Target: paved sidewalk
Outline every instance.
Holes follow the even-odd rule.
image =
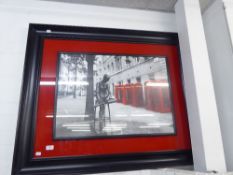
[[[108,115],[108,111],[107,104],[105,110],[106,116],[103,128],[100,128],[99,111],[97,107],[95,125],[94,124],[94,120],[85,114],[85,99],[78,97],[75,100],[71,97],[64,97],[59,103],[58,109],[58,113],[56,119],[56,137],[81,137],[104,136],[120,135],[143,134],[169,134],[174,133],[174,129],[172,113],[160,113],[148,110],[144,108],[134,107],[130,105],[125,105],[121,103],[114,103],[110,104],[111,117],[111,121],[109,120]]]

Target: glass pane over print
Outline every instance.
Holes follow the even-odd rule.
[[[55,138],[59,139],[80,138],[87,138],[119,136],[154,135],[174,134],[175,130],[174,122],[173,118],[169,79],[167,69],[166,58],[162,57],[117,55],[103,55],[72,53],[60,53],[58,61],[57,90],[55,112]]]

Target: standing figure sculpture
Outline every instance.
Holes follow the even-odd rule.
[[[105,110],[105,103],[106,105],[110,96],[110,90],[108,82],[110,78],[106,73],[105,75],[104,75],[102,80],[96,84],[96,93],[97,103],[99,106],[100,107],[99,112],[99,128],[101,132],[104,126]]]

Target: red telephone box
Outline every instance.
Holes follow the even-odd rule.
[[[132,85],[130,84],[126,84],[125,86],[126,100],[126,104],[131,104],[132,98],[132,91],[131,93],[132,89]]]
[[[115,97],[117,101],[118,102],[122,102],[122,98],[121,85],[115,85]]]
[[[152,84],[150,83],[155,83],[155,81],[149,80],[151,81],[146,81],[145,84],[145,101],[146,109],[150,110],[154,110],[155,107],[158,103],[158,93],[157,89],[153,86],[151,86]]]
[[[145,89],[146,103],[146,107],[148,110],[152,110],[156,112],[160,112],[163,113],[167,112],[171,112],[170,95],[168,83],[166,80],[150,80],[145,83]]]
[[[170,92],[169,85],[167,80],[162,80],[158,83],[160,83],[160,86],[158,86],[159,88],[160,98],[161,100],[160,105],[158,109],[160,112],[164,113],[171,112],[171,101]]]
[[[144,105],[143,92],[143,87],[141,83],[136,83],[132,86],[131,87],[131,94],[132,98],[131,102],[132,106],[138,107],[142,107]]]
[[[122,85],[121,87],[122,101],[123,104],[127,104],[127,93],[126,88],[127,90],[127,85]]]

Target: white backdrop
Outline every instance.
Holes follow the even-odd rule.
[[[220,124],[222,135],[227,167],[227,171],[233,171],[233,147],[232,130],[233,118],[232,116],[233,110],[232,106],[233,102],[233,92],[232,94],[233,86],[233,54],[232,41],[230,35],[230,31],[233,37],[233,1],[230,0],[228,5],[228,3],[225,4],[225,9],[222,0],[216,0],[203,15],[203,19],[206,37],[212,71],[218,110]],[[230,20],[227,22],[227,18]]]

